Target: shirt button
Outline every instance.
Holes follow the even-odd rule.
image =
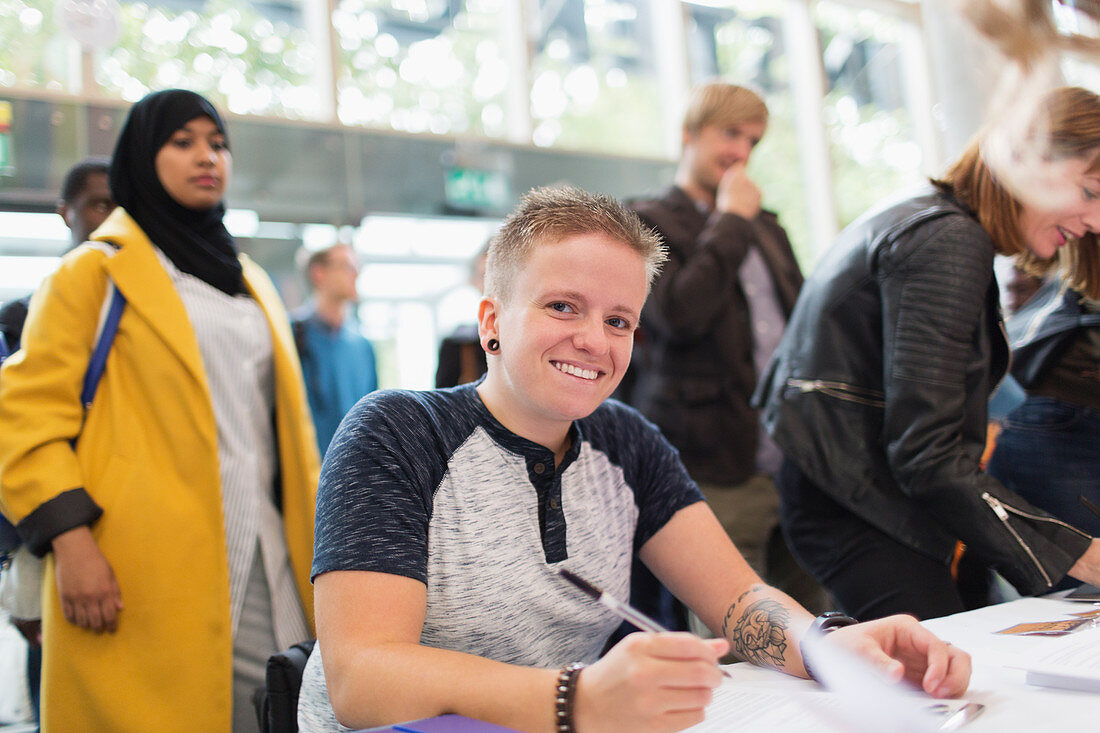
[[[545,470],[545,465],[542,463],[536,463],[533,467],[534,472],[539,475],[543,474]]]
[[[550,500],[550,508],[554,510],[558,509],[560,505],[559,500],[555,497]]]

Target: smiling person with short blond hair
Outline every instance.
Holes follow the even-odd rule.
[[[489,250],[487,291],[479,310],[479,331],[490,369],[481,382],[439,391],[381,391],[360,402],[346,418],[329,451],[319,488],[314,576],[319,641],[305,669],[299,701],[299,728],[304,732],[346,730],[454,712],[527,731],[679,730],[701,721],[713,689],[723,679],[715,662],[729,649],[745,660],[805,676],[798,644],[813,617],[786,595],[763,584],[730,542],[667,441],[633,409],[609,399],[629,363],[635,328],[665,249],[637,217],[613,199],[573,189],[539,189],[528,194],[504,224]],[[895,680],[906,675],[933,695],[960,695],[969,683],[970,657],[940,641],[908,617],[838,629],[827,638],[862,654]],[[570,569],[621,600],[629,593],[631,563],[637,555],[723,638],[706,640],[684,633],[634,633],[599,657],[620,618],[561,580],[557,570]]]

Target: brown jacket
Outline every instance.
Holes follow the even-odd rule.
[[[671,187],[658,197],[631,201],[630,206],[661,235],[669,249],[669,258],[642,312],[640,337],[631,366],[631,392],[623,396],[659,427],[678,450],[692,477],[697,481],[728,484],[739,483],[753,473],[759,432],[756,411],[748,405],[756,385],[749,306],[737,274],[750,246],[757,246],[771,273],[784,315],[789,317],[803,280],[787,235],[773,213],[763,211],[751,222],[737,215],[712,212],[708,217],[681,188]]]

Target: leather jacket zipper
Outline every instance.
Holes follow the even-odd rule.
[[[788,386],[793,387],[804,393],[816,391],[844,400],[874,407],[885,407],[884,394],[878,391],[855,386],[840,382],[824,380],[811,380],[790,378],[786,381]]]
[[[1023,511],[1000,501],[987,492],[983,494],[983,498],[990,497],[986,500],[988,504],[992,500],[1008,511],[1018,516],[1036,521],[1040,521],[1058,525],[1075,533],[1085,538],[1092,539],[1091,535],[1063,521],[1056,518],[1039,515]]]
[[[1053,585],[1049,575],[1032,550],[1023,540],[1009,521],[1009,512],[1028,519],[1056,524],[1072,531],[1087,538],[1089,535],[1066,523],[1050,517],[1046,517],[1025,512],[1003,503],[987,492],[983,492],[981,498],[986,502],[1032,560],[1040,572],[1048,587]]]

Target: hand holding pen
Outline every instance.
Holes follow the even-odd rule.
[[[558,571],[561,576],[585,593],[612,611],[621,618],[642,631],[651,632],[672,633],[658,622],[629,605],[620,601],[567,569],[562,568]],[[720,669],[723,676],[728,678],[731,676],[725,669]]]
[[[688,633],[667,632],[656,622],[568,571],[558,571],[561,575],[594,599],[640,629],[665,633],[631,634],[624,638],[595,663],[583,669],[577,681],[574,715],[575,729],[584,731],[657,730],[682,730],[703,721],[713,690],[721,684],[725,673],[716,663],[729,649],[726,639],[703,639]]]

